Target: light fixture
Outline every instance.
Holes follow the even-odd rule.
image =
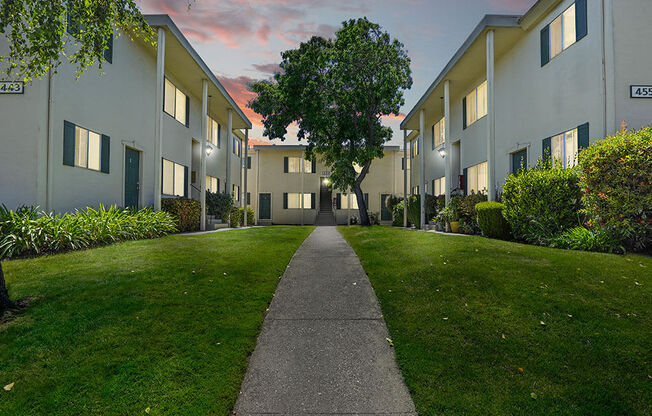
[[[446,154],[446,149],[443,147],[439,149],[438,150],[439,155],[443,158],[445,158]]]
[[[209,154],[211,154],[213,150],[212,146],[208,145],[207,147],[206,145],[206,155],[209,156],[211,155]]]
[[[328,186],[330,182],[331,181],[327,178],[324,178],[323,180],[323,184],[324,186]]]

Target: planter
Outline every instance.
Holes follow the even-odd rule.
[[[456,233],[460,232],[459,231],[459,221],[452,221],[451,220],[450,225],[451,232]]]

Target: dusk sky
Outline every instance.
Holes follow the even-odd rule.
[[[406,102],[401,113],[407,113],[414,105],[485,14],[523,14],[536,0],[278,0],[195,0],[189,10],[187,0],[139,0],[144,13],[165,13],[170,15],[254,125],[250,138],[263,141],[260,117],[247,108],[246,103],[253,97],[246,87],[251,81],[270,78],[280,61],[280,51],[297,48],[298,44],[314,35],[331,37],[344,20],[365,16],[378,23],[395,38],[404,43],[412,62],[414,84],[411,90],[405,92]],[[384,123],[394,129],[394,138],[391,144],[402,144],[402,135],[398,127],[402,118],[385,118]],[[285,143],[297,143],[289,136]]]

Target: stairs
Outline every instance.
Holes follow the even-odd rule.
[[[222,223],[224,222],[220,219],[219,219],[212,215],[207,215],[206,218],[206,230],[208,231],[215,230],[223,228],[228,228],[228,224]]]
[[[332,192],[326,186],[322,186],[320,193],[320,209],[317,216],[316,221],[316,226],[333,226],[337,225],[335,216],[333,212],[332,205]]]

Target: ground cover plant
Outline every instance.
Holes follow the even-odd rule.
[[[377,294],[403,374],[421,415],[652,415],[649,347],[652,343],[650,304],[652,293],[652,258],[629,254],[625,256],[546,248],[478,237],[442,235],[384,227],[341,227],[340,231],[358,254]]]
[[[155,240],[132,241],[99,248],[36,258],[5,261],[3,265],[11,297],[17,299],[31,297],[29,309],[0,324],[0,386],[13,384],[11,391],[1,391],[0,415],[56,415],[143,414],[226,415],[232,409],[265,313],[278,281],[294,252],[313,227],[268,227],[200,235],[174,235]]]

